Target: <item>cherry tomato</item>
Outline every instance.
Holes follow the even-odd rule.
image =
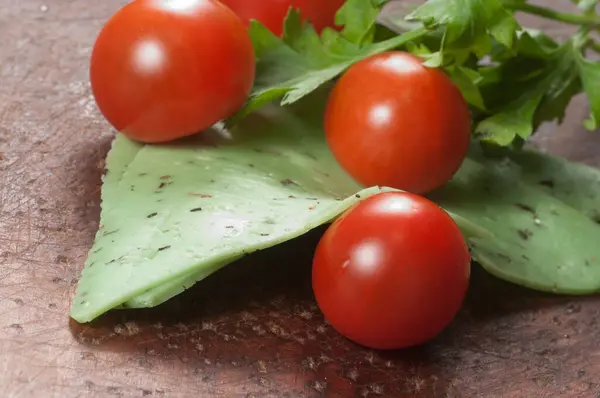
[[[448,77],[440,70],[424,66],[421,59],[411,54],[402,52],[388,52],[370,57],[355,64],[342,76],[333,89],[328,100],[325,116],[326,137],[332,153],[345,170],[357,181],[367,186],[387,186],[420,194],[424,194],[443,185],[456,173],[467,153],[470,136],[470,115],[467,105],[460,92]]]
[[[460,308],[467,290],[470,274],[470,254],[458,227],[448,214],[428,199],[406,192],[378,194],[362,201],[335,221],[320,240],[314,258],[312,274],[313,288],[318,305],[333,328],[354,342],[376,349],[398,349],[421,344],[436,336],[451,322]]]
[[[227,7],[215,0],[135,0],[122,8],[105,24],[98,37],[91,56],[90,76],[93,93],[101,112],[114,127],[134,139],[148,143],[168,141],[196,133],[233,114],[242,106],[252,87],[255,71],[254,51],[247,30],[238,17]]]
[[[326,27],[336,28],[335,21],[335,16],[339,8],[344,4],[345,0],[222,0],[222,2],[228,6],[239,15],[248,27],[252,19],[259,21],[264,25],[273,33],[278,36],[282,35],[283,22],[291,6],[292,7],[299,10],[302,16],[312,24],[318,33]]]

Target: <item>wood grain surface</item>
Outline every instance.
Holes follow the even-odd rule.
[[[93,40],[105,20],[124,2],[120,0],[88,1],[62,0],[0,0],[0,396],[5,397],[418,397],[600,397],[600,297],[574,298],[542,295],[500,282],[475,268],[469,298],[454,324],[429,345],[406,351],[382,353],[358,347],[336,334],[324,321],[313,300],[310,285],[310,260],[320,231],[280,247],[255,255],[210,277],[186,293],[157,309],[110,313],[91,325],[78,325],[67,317],[70,301],[81,268],[98,224],[100,179],[104,159],[113,133],[96,109],[88,83],[88,61]],[[588,112],[585,102],[579,98],[571,107],[568,119],[562,127],[545,126],[535,143],[548,150],[600,167],[600,134],[583,131],[578,125]],[[569,35],[569,30],[553,30],[558,35]],[[569,5],[567,0],[545,2]]]

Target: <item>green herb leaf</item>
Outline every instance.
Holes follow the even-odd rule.
[[[492,48],[492,38],[511,49],[519,26],[511,13],[503,7],[501,2],[497,0],[429,0],[407,16],[407,20],[417,20],[431,28],[442,27],[444,31],[443,47],[444,53],[453,50],[467,50],[481,57],[489,53]]]
[[[517,52],[518,55],[536,59],[546,59],[551,58],[554,52],[559,46],[554,40],[540,31],[528,29],[518,33]]]
[[[517,137],[526,139],[530,137],[539,124],[545,121],[563,120],[566,108],[574,94],[580,90],[580,82],[572,41],[568,42],[552,51],[547,59],[533,59],[522,56],[508,61],[500,67],[501,78],[498,83],[486,88],[484,97],[486,105],[491,109],[492,115],[481,120],[476,127],[476,131],[483,140],[504,146],[510,144]],[[524,36],[528,40],[532,37]]]
[[[376,23],[383,2],[374,0],[365,0],[361,1],[347,1],[338,12],[336,16],[336,24],[343,27],[342,35],[345,39],[360,46],[372,43],[374,35]]]
[[[598,121],[600,121],[600,63],[596,61],[592,61],[585,59],[578,51],[575,55],[576,61],[579,71],[583,88],[587,95],[591,110],[591,114],[590,118],[586,123],[586,127],[591,130],[596,130],[598,127]]]
[[[587,11],[594,8],[597,4],[598,6],[598,0],[579,0],[578,3],[578,7],[580,10]]]
[[[461,91],[466,101],[471,105],[480,110],[485,110],[486,108],[480,91],[477,84],[482,80],[482,76],[475,70],[462,66],[453,66],[446,69],[455,84]]]
[[[298,12],[292,9],[286,18],[283,39],[278,38],[258,22],[253,22],[249,32],[254,45],[257,58],[257,67],[255,84],[249,99],[244,108],[229,121],[230,125],[270,102],[282,97],[281,104],[290,105],[336,77],[353,64],[369,56],[396,48],[418,38],[426,33],[426,29],[418,29],[382,42],[372,43],[375,24],[381,1],[371,0],[348,0],[337,16],[338,22],[347,24],[341,33],[326,28],[319,37],[311,25],[302,23]]]

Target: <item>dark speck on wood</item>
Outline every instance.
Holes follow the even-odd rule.
[[[202,211],[202,208],[193,208],[195,209],[191,209],[190,212],[197,212]]]
[[[159,190],[164,188],[167,184],[165,182],[161,182],[158,187]]]
[[[169,249],[171,246],[169,245],[162,247],[158,249],[159,252],[162,251]]]
[[[148,218],[152,218],[156,216],[157,216],[158,213],[155,212],[150,214],[146,217]]]
[[[549,188],[554,188],[555,186],[555,184],[553,180],[543,180],[539,182],[540,185],[545,186]]]
[[[520,203],[516,203],[515,206],[516,207],[524,211],[531,212],[529,213],[535,214],[535,210],[532,207],[525,204]]]

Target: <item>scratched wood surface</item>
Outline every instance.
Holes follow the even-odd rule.
[[[470,293],[463,310],[453,325],[431,344],[409,351],[382,353],[360,348],[337,335],[324,321],[314,303],[309,283],[311,253],[320,232],[252,257],[217,274],[158,309],[112,313],[91,325],[79,325],[68,319],[69,301],[98,222],[100,177],[112,133],[95,108],[87,78],[88,59],[93,41],[102,24],[124,1],[22,0],[0,0],[0,388],[2,397],[318,397],[445,397],[485,396],[490,397],[593,397],[600,396],[600,297],[568,298],[537,294],[500,282],[475,269]],[[585,101],[577,100],[564,127],[545,126],[536,143],[552,151],[600,167],[600,134],[588,133],[577,126],[587,113]],[[554,30],[557,35],[570,34],[565,30]]]

